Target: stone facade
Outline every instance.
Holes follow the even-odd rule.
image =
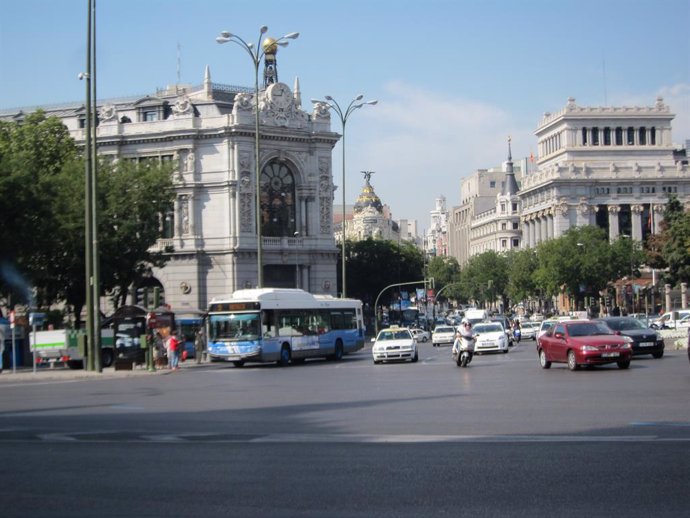
[[[162,269],[152,272],[163,287],[166,302],[175,310],[206,308],[209,300],[257,284],[256,182],[255,165],[255,102],[253,90],[212,83],[207,69],[203,84],[197,87],[176,85],[146,96],[99,101],[98,154],[113,160],[156,160],[173,162],[176,197],[173,212],[162,216],[161,238],[154,248],[174,247],[169,263]],[[259,92],[262,244],[265,286],[301,287],[315,293],[336,294],[337,249],[334,239],[332,217],[334,184],[332,174],[331,153],[340,136],[331,131],[330,114],[324,106],[317,103],[311,113],[302,110],[297,82],[293,92],[286,84],[274,83]],[[47,113],[61,118],[78,144],[84,144],[84,105],[74,104],[43,108]],[[23,110],[5,111],[0,113],[3,120],[19,120],[25,114]]]
[[[663,209],[669,194],[675,194],[684,203],[690,202],[690,178],[686,161],[679,160],[671,138],[671,122],[674,116],[660,98],[651,107],[579,107],[571,97],[564,109],[554,114],[546,113],[536,131],[539,156],[534,167],[525,159],[516,168],[515,175],[519,185],[515,199],[505,200],[506,213],[501,211],[501,197],[497,194],[499,182],[505,182],[505,171],[482,170],[461,182],[461,204],[451,210],[450,227],[451,254],[463,265],[472,256],[488,250],[502,251],[516,246],[531,248],[546,240],[559,237],[570,228],[585,225],[597,225],[606,230],[612,241],[625,234],[639,241],[659,230]],[[519,231],[502,235],[505,230]]]

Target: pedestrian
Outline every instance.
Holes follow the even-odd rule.
[[[196,333],[195,342],[195,360],[197,364],[202,363],[204,354],[205,356],[206,346],[203,328],[199,328]]]
[[[179,363],[181,343],[180,342],[176,335],[178,333],[173,330],[166,340],[166,346],[168,354],[168,368],[171,370],[179,370]]]

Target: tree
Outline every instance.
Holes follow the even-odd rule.
[[[488,251],[471,258],[461,273],[461,291],[468,300],[480,301],[484,304],[491,303],[500,298],[505,309],[507,301],[506,290],[508,283],[508,262],[505,256],[493,251]]]
[[[0,228],[0,239],[3,244],[0,257],[4,272],[12,272],[12,276],[3,274],[1,290],[6,294],[13,293],[19,295],[22,302],[34,305],[32,287],[37,288],[38,304],[47,303],[41,289],[41,282],[46,279],[56,250],[60,250],[62,243],[57,242],[58,231],[54,208],[56,192],[56,179],[64,169],[72,167],[78,160],[76,147],[66,127],[55,117],[46,118],[42,111],[37,111],[19,122],[0,122],[0,212],[3,216],[3,224]]]
[[[646,263],[653,268],[662,269],[668,269],[664,275],[664,281],[673,285],[690,280],[690,239],[689,235],[690,216],[688,212],[683,210],[683,206],[676,195],[671,195],[665,207],[660,233],[649,236],[645,244]]]
[[[509,252],[506,258],[508,263],[509,277],[506,293],[512,302],[516,303],[536,294],[537,290],[536,284],[534,278],[534,272],[536,271],[538,263],[535,250],[531,249],[520,249]]]
[[[362,241],[346,241],[346,257],[347,293],[348,297],[357,298],[373,306],[377,296],[385,287],[393,284],[423,280],[424,254],[412,243],[405,241],[398,243],[392,241],[376,240],[370,238]],[[413,289],[414,285],[408,288]]]
[[[436,292],[444,288],[443,297],[458,299],[461,294],[460,286],[450,286],[459,282],[460,276],[460,267],[457,261],[454,257],[441,256],[439,257],[433,257],[429,262],[427,266],[427,277],[434,279]]]

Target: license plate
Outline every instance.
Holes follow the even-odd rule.
[[[619,352],[610,352],[606,353],[606,352],[601,354],[602,357],[617,357],[619,356]]]
[[[638,345],[641,347],[652,347],[656,344],[653,342],[642,342]]]

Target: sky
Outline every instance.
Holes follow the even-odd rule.
[[[346,201],[352,205],[364,184],[361,170],[374,171],[371,182],[382,202],[389,205],[394,219],[416,219],[421,232],[429,227],[436,198],[444,195],[448,209],[460,203],[460,181],[478,169],[498,166],[507,158],[507,140],[510,135],[514,161],[536,153],[535,129],[544,113],[562,110],[570,96],[581,106],[652,106],[660,95],[675,115],[672,139],[680,146],[690,138],[690,0],[461,0],[264,0],[259,2],[222,0],[97,0],[97,91],[99,99],[151,94],[157,89],[177,82],[200,85],[208,64],[213,82],[252,87],[254,70],[250,59],[239,46],[216,44],[215,39],[223,29],[250,41],[257,41],[262,24],[273,38],[299,31],[300,37],[278,53],[278,79],[291,87],[299,77],[304,108],[310,108],[309,100],[330,95],[344,107],[360,93],[379,104],[355,111],[346,124]],[[84,100],[84,84],[76,78],[85,68],[87,0],[0,0],[0,109]],[[334,183],[342,184],[342,147],[338,143],[333,152]],[[332,117],[332,129],[341,133],[339,119]],[[340,203],[342,191],[337,190],[335,203]]]

